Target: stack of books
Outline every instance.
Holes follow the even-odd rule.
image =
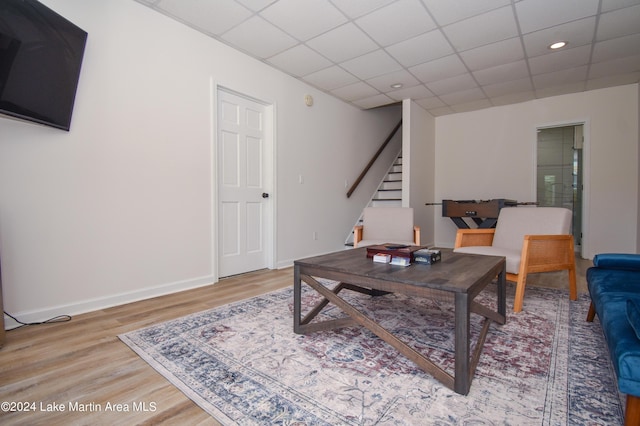
[[[367,257],[372,258],[374,262],[387,263],[398,265],[407,266],[412,263],[432,264],[441,260],[441,254],[439,250],[432,250],[425,246],[415,246],[391,244],[385,244],[381,245],[376,245],[367,247]]]

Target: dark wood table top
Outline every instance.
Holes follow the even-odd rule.
[[[485,286],[487,281],[494,278],[497,274],[501,272],[505,261],[505,257],[456,253],[443,249],[441,261],[431,265],[413,263],[409,266],[401,266],[374,262],[366,256],[366,247],[296,260],[293,264],[297,267],[301,267],[311,273],[314,268],[327,272],[334,272],[337,276],[342,275],[413,286],[420,288],[456,293],[475,293]],[[328,278],[326,274],[321,275]]]

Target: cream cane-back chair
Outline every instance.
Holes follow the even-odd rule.
[[[420,227],[414,224],[414,219],[413,208],[397,207],[366,207],[363,213],[363,225],[357,225],[354,229],[354,248],[359,247],[373,245],[378,245],[388,243],[410,245],[420,245]]]
[[[506,280],[516,282],[516,291],[514,303],[514,312],[522,311],[527,274],[563,270],[568,270],[570,299],[577,300],[576,271],[573,237],[570,233],[572,212],[566,208],[544,207],[509,207],[501,209],[495,229],[458,229],[454,251],[463,253],[506,256]]]

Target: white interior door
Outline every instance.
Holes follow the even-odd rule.
[[[223,90],[218,90],[218,158],[219,240],[219,276],[223,277],[265,268],[268,267],[269,203],[271,203],[267,161],[270,156],[267,130],[269,117],[265,106],[252,100]]]

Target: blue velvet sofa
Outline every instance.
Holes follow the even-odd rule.
[[[596,255],[593,260],[593,267],[588,269],[586,277],[591,300],[587,321],[592,321],[597,314],[603,329],[609,352],[616,372],[619,390],[627,395],[625,415],[625,425],[640,425],[640,254],[605,253]]]

